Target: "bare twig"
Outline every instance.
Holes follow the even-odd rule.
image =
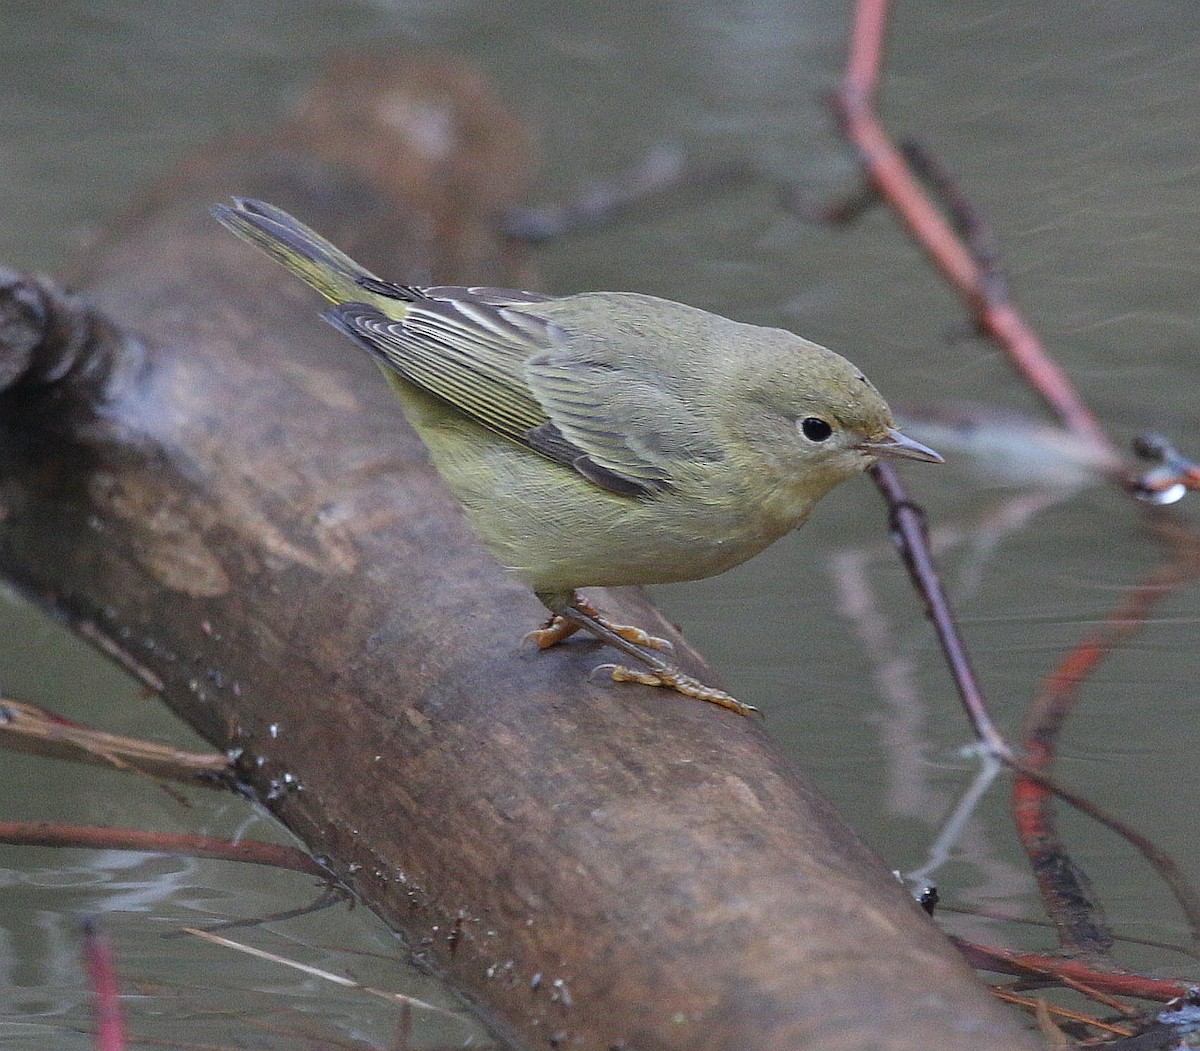
[[[858,0],[844,78],[833,102],[844,132],[857,148],[866,176],[941,273],[960,294],[980,328],[1004,350],[1026,380],[1070,431],[1094,445],[1102,459],[1117,465],[1122,460],[1100,424],[1013,303],[1007,281],[1002,279],[995,239],[979,213],[926,150],[909,147],[907,155],[893,143],[875,113],[889,7],[887,0]],[[1018,793],[1037,794],[1043,820],[1037,834],[1044,835],[1048,826],[1043,793],[1052,792],[1124,836],[1155,866],[1171,888],[1196,937],[1200,930],[1200,899],[1171,858],[1131,828],[1046,776],[1050,751],[1035,752],[1028,763],[1015,758],[993,725],[932,563],[919,516],[889,467],[874,468],[875,479],[888,500],[894,536],[935,627],[978,740],[1020,774]],[[1085,892],[1083,879],[1062,850],[1045,851],[1042,866],[1033,855],[1047,905],[1071,947],[1105,952],[1112,941]],[[1145,439],[1138,451],[1156,465],[1141,477],[1115,465],[1108,473],[1127,490],[1152,502],[1169,502],[1200,483],[1200,470],[1161,439]],[[960,236],[923,189],[913,169],[914,163],[935,188],[961,231]],[[1094,666],[1097,650],[1087,642],[1075,655],[1075,664]],[[1070,684],[1073,691],[1082,679],[1076,675]]]
[[[937,912],[942,913],[951,913],[1001,922],[1050,930],[1054,929],[1054,924],[1048,920],[1031,917],[1004,910],[960,905],[949,903],[939,903]],[[1200,951],[1191,946],[1156,939],[1139,937],[1126,934],[1116,934],[1113,939],[1119,943],[1144,946],[1176,953],[1195,959],[1200,959]]]
[[[702,162],[690,157],[680,147],[658,146],[648,151],[635,165],[612,178],[594,183],[565,204],[531,208],[512,209],[502,218],[507,236],[528,243],[541,243],[602,225],[619,215],[654,200],[688,191],[707,193],[717,192],[746,181],[754,175],[748,162]]]
[[[1017,757],[994,724],[971,665],[956,621],[935,566],[925,530],[923,511],[914,504],[894,468],[881,464],[871,468],[872,475],[888,503],[892,535],[937,632],[945,656],[966,711],[980,745],[1013,770],[1125,838],[1150,862],[1169,886],[1189,924],[1194,939],[1200,936],[1200,898],[1181,868],[1167,853],[1124,821],[1107,812],[1047,774]],[[1068,897],[1068,890],[1061,887],[1054,900]],[[1043,878],[1053,879],[1053,872],[1044,871]]]
[[[833,101],[844,132],[858,150],[860,162],[875,188],[940,272],[961,295],[975,317],[977,325],[1003,348],[1020,372],[1069,429],[1087,437],[1103,448],[1112,448],[1111,441],[1090,409],[1086,406],[1061,368],[1050,358],[1036,334],[997,283],[989,281],[973,255],[922,188],[900,149],[892,141],[875,112],[889,5],[888,0],[858,0],[845,75]]]
[[[924,513],[911,499],[897,472],[889,465],[880,463],[871,468],[871,476],[887,501],[892,538],[933,623],[964,707],[977,738],[990,754],[1007,762],[1013,754],[992,719],[972,668],[966,648],[935,566],[929,546]]]
[[[1127,823],[1104,810],[1078,793],[1068,788],[1055,778],[1033,768],[1018,760],[1009,763],[1012,770],[1024,778],[1036,782],[1055,796],[1122,837],[1138,850],[1166,882],[1187,922],[1194,942],[1200,945],[1200,897],[1181,867],[1162,849]]]
[[[901,145],[901,152],[912,167],[934,188],[953,220],[979,270],[986,302],[1007,302],[1011,296],[1011,286],[1001,262],[998,240],[983,212],[974,205],[940,162],[924,144],[909,140]]]
[[[310,915],[338,904],[353,900],[345,888],[328,882],[321,888],[317,898],[308,904],[267,914],[212,923],[203,928],[209,933],[259,927]],[[161,935],[165,939],[181,937],[185,931],[174,931]]]
[[[325,879],[330,875],[315,859],[294,847],[251,840],[231,842],[198,835],[161,833],[99,826],[75,826],[44,823],[0,822],[0,842],[18,845],[100,849],[115,849],[174,854],[273,866]]]
[[[1028,997],[1003,988],[993,987],[992,992],[997,998],[1033,1012],[1044,1009],[1054,1017],[1066,1021],[1095,1028],[1115,1036],[1132,1036],[1132,1030],[1126,1026],[1118,1026],[1073,1010],[1049,1003],[1043,998]]]
[[[212,787],[226,787],[233,781],[234,773],[229,758],[218,752],[191,752],[154,742],[112,734],[79,724],[41,707],[0,696],[0,747],[56,758],[114,766],[120,769],[131,770],[153,778]]]
[[[407,1005],[460,1020],[465,1020],[462,1014],[401,993],[378,989],[323,969],[308,965],[274,953],[215,935],[200,929],[185,927],[182,931],[214,944],[233,949],[239,952],[280,965],[343,987],[359,991],[395,1004]]]
[[[952,940],[972,965],[978,968],[1058,984],[1070,984],[1077,989],[1081,985],[1108,995],[1127,996],[1164,1003],[1188,994],[1192,987],[1180,981],[1149,977],[1117,969],[1100,969],[1085,961],[1041,954],[1020,952],[968,942],[951,936]]]
[[[1045,774],[1052,766],[1061,729],[1078,702],[1080,688],[1100,663],[1142,627],[1159,601],[1200,577],[1200,544],[1189,534],[1178,531],[1166,535],[1177,549],[1174,557],[1151,574],[1144,582],[1128,592],[1097,628],[1072,649],[1049,676],[1027,712],[1024,747],[1025,765]],[[1112,943],[1112,933],[1097,926],[1095,907],[1080,907],[1089,894],[1086,885],[1077,885],[1072,866],[1055,830],[1052,815],[1051,791],[1027,776],[1017,776],[1013,788],[1013,808],[1018,831],[1029,857],[1049,914],[1058,927],[1061,945],[1068,951],[1108,951]],[[1185,884],[1183,906],[1189,917],[1194,942],[1198,933],[1197,901]],[[1174,886],[1175,873],[1160,873]]]

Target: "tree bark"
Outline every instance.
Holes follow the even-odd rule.
[[[496,239],[493,214],[521,188],[526,142],[476,75],[449,61],[375,56],[343,61],[280,135],[190,159],[75,266],[87,300],[64,299],[48,284],[10,276],[0,308],[0,523],[0,571],[138,675],[215,745],[242,750],[245,776],[283,821],[404,938],[420,961],[449,978],[512,1046],[597,1049],[1002,1049],[1034,1046],[889,874],[754,721],[648,687],[595,684],[588,673],[611,655],[584,641],[536,654],[520,643],[545,610],[484,553],[368,359],[315,319],[316,297],[210,220],[206,206],[236,193],[264,198],[291,210],[390,280],[525,284],[518,260]],[[637,592],[596,592],[600,608],[675,639],[681,665],[711,682],[713,674]]]

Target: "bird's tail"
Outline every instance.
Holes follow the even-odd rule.
[[[375,298],[364,291],[363,279],[379,284],[379,279],[314,231],[281,209],[255,199],[235,197],[233,206],[217,205],[210,209],[215,218],[236,235],[261,249],[334,303],[368,300]]]

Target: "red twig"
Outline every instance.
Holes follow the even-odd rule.
[[[935,266],[964,299],[980,330],[991,336],[1004,349],[1020,372],[1068,428],[1110,450],[1113,445],[1091,410],[1084,403],[1061,368],[1048,355],[1038,337],[1009,299],[1003,298],[915,176],[902,153],[891,140],[875,112],[889,4],[887,0],[862,0],[857,4],[845,75],[833,101],[844,132],[857,149],[866,175]]]
[[[1008,278],[1001,265],[999,245],[990,225],[934,155],[920,143],[910,141],[901,145],[902,154],[915,171],[934,187],[942,203],[949,213],[977,268],[984,297],[989,302],[1006,301],[1011,293]]]
[[[938,270],[962,297],[980,329],[1002,348],[1024,378],[1069,430],[1094,444],[1115,463],[1120,459],[1105,431],[1010,298],[1007,282],[999,279],[995,243],[980,216],[924,152],[908,151],[938,189],[971,244],[967,245],[922,186],[904,153],[893,143],[876,114],[889,0],[858,0],[845,72],[833,102],[843,131],[858,150],[865,175]],[[1049,815],[1044,793],[1053,792],[1127,838],[1152,862],[1170,885],[1196,936],[1200,935],[1200,900],[1173,860],[1129,826],[1062,787],[1042,769],[1049,763],[1048,737],[1033,742],[1043,748],[1029,764],[1016,760],[992,723],[928,551],[923,523],[890,467],[875,467],[874,478],[888,500],[894,537],[934,625],[977,737],[1020,775],[1017,798],[1037,799],[1043,821],[1036,834],[1046,835]],[[1032,856],[1049,910],[1062,931],[1068,929],[1070,946],[1106,951],[1111,938],[1098,922],[1081,876],[1061,849]],[[1128,490],[1146,498],[1157,493],[1169,500],[1171,487],[1196,488],[1200,483],[1200,469],[1158,438],[1142,454],[1158,465],[1142,478],[1114,470],[1114,478]],[[1071,679],[1070,693],[1106,651],[1103,640],[1092,640],[1075,652],[1062,674]],[[1061,907],[1069,902],[1071,915],[1062,914]]]
[[[1095,990],[1103,994],[1134,997],[1164,1003],[1189,994],[1191,987],[1179,981],[1155,978],[1119,970],[1099,969],[1082,960],[1009,950],[976,944],[952,937],[955,944],[973,966],[983,969],[1078,988]]]
[[[952,611],[933,562],[925,530],[923,512],[913,503],[894,469],[880,463],[870,470],[888,504],[893,537],[937,632],[945,656],[966,711],[978,740],[1022,779],[1059,798],[1127,840],[1152,865],[1168,885],[1188,923],[1194,940],[1200,939],[1200,898],[1177,863],[1152,841],[1125,822],[1060,783],[1052,775],[1016,757],[991,718]],[[1058,866],[1044,865],[1038,872],[1039,883],[1045,881],[1054,891],[1044,897],[1049,908],[1069,901],[1076,914],[1076,922],[1081,924],[1089,902],[1073,897],[1071,881],[1067,878],[1074,870],[1063,852]],[[1086,946],[1096,951],[1107,951],[1102,939]],[[1051,912],[1057,927],[1068,922]]]
[[[1025,769],[1045,774],[1052,767],[1061,730],[1077,703],[1080,687],[1112,651],[1142,627],[1157,603],[1200,576],[1200,544],[1191,534],[1179,532],[1167,537],[1178,548],[1175,557],[1126,594],[1098,628],[1076,645],[1047,679],[1027,714],[1024,747]],[[1091,908],[1082,907],[1088,890],[1072,881],[1072,869],[1053,824],[1052,793],[1034,778],[1018,775],[1013,786],[1013,810],[1018,833],[1030,859],[1049,915],[1057,927],[1062,947],[1068,951],[1107,951],[1113,941],[1107,931],[1098,931]],[[1190,924],[1194,943],[1200,936],[1200,901],[1173,863],[1159,873],[1171,885]],[[1158,868],[1158,858],[1143,851],[1148,860]]]
[[[97,1051],[124,1051],[127,1047],[125,1028],[120,1006],[119,991],[113,952],[109,941],[97,928],[93,920],[84,920],[82,931],[85,968],[93,992],[95,1005],[95,1035]]]
[[[0,842],[21,845],[117,849],[176,854],[274,866],[325,879],[329,875],[311,856],[293,847],[250,840],[231,842],[198,835],[161,833],[97,826],[74,826],[44,823],[0,822]]]
[[[1109,829],[1129,842],[1163,878],[1184,915],[1194,944],[1200,944],[1200,897],[1179,865],[1156,844],[1131,826],[1065,786],[1052,776],[1014,760],[1008,764],[1014,772],[1041,785],[1055,796]]]

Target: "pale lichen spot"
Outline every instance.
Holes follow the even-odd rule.
[[[734,774],[727,774],[725,777],[724,792],[737,798],[755,810],[762,811],[763,807],[757,795],[747,782]]]
[[[89,481],[89,494],[101,515],[121,520],[129,545],[128,553],[158,581],[168,588],[195,597],[217,597],[229,591],[232,583],[219,559],[204,540],[204,530],[216,520],[211,510],[193,502],[166,486],[149,472],[121,475],[110,472],[96,472]]]

